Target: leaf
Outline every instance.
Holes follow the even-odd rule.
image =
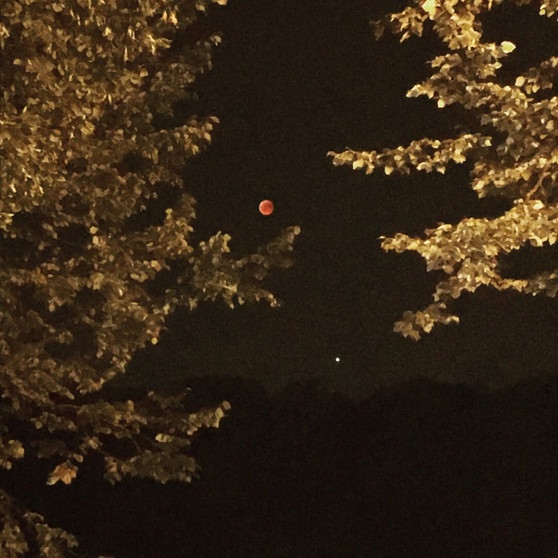
[[[436,11],[437,7],[436,2],[435,0],[425,0],[421,5],[422,9],[428,14],[430,18],[434,18]]]
[[[514,51],[516,47],[516,45],[511,42],[507,41],[503,41],[500,45],[504,53],[508,54]]]
[[[54,468],[47,481],[47,485],[53,485],[60,481],[67,485],[71,484],[72,480],[76,477],[78,468],[74,465],[67,461]]]

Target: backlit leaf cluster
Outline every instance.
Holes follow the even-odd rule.
[[[464,292],[474,292],[480,285],[554,297],[558,289],[558,267],[522,280],[502,278],[498,259],[528,244],[539,247],[556,244],[558,236],[558,98],[552,94],[558,73],[558,57],[552,56],[517,76],[511,84],[497,79],[504,57],[513,55],[516,47],[512,41],[484,42],[480,16],[505,0],[418,0],[399,13],[391,13],[371,24],[378,40],[388,28],[404,41],[412,36],[421,36],[425,30],[434,30],[448,51],[430,61],[432,73],[424,82],[414,85],[407,93],[407,97],[428,96],[440,109],[456,104],[471,112],[480,131],[463,133],[456,137],[441,139],[424,138],[403,146],[375,151],[357,151],[329,152],[335,166],[346,165],[369,174],[381,167],[386,174],[410,174],[411,170],[444,173],[450,165],[470,162],[471,186],[479,197],[502,197],[513,201],[513,208],[494,219],[466,218],[456,225],[442,224],[435,229],[427,229],[423,238],[414,238],[398,233],[392,238],[381,237],[383,249],[401,252],[411,250],[417,252],[426,260],[427,270],[441,270],[446,276],[437,284],[431,305],[419,312],[405,312],[402,319],[395,324],[394,330],[414,339],[431,331],[435,323],[452,323],[460,320],[448,310],[450,303]],[[514,0],[515,5],[536,5],[540,15],[556,19],[558,4],[553,0]]]
[[[180,305],[194,308],[200,301],[222,299],[229,305],[262,300],[277,306],[276,298],[260,284],[272,268],[288,268],[297,227],[291,227],[255,253],[237,258],[230,253],[227,235],[220,233],[203,242],[193,241],[194,201],[185,188],[181,175],[186,161],[208,147],[219,119],[195,114],[170,126],[176,105],[196,98],[191,87],[199,73],[211,68],[211,49],[221,41],[218,34],[190,40],[185,34],[198,24],[198,13],[227,0],[5,0],[0,3],[0,299],[0,464],[5,470],[31,452],[54,463],[47,483],[71,483],[88,454],[95,453],[105,457],[106,478],[114,483],[127,475],[152,478],[163,483],[170,480],[190,481],[198,469],[187,450],[197,429],[219,426],[229,403],[194,413],[184,412],[184,394],[172,400],[151,394],[140,401],[104,401],[98,391],[114,376],[125,372],[134,352],[158,341],[168,316]],[[0,546],[4,556],[39,555],[52,558],[61,555],[76,541],[45,525],[37,515],[16,512],[10,495],[0,491]]]

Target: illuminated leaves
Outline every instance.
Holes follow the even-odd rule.
[[[50,473],[46,484],[51,485],[58,483],[56,482],[61,482],[65,484],[70,484],[76,476],[78,468],[74,465],[67,461],[55,467],[55,469]]]
[[[179,118],[171,111],[176,104],[196,97],[190,87],[200,73],[211,68],[212,49],[221,42],[218,34],[170,50],[176,32],[195,23],[198,13],[214,3],[225,5],[225,0],[179,0],[138,2],[135,10],[119,9],[116,1],[71,0],[64,2],[4,2],[0,27],[0,85],[4,94],[0,114],[0,246],[0,298],[4,303],[0,317],[0,370],[2,389],[0,466],[7,469],[30,452],[55,461],[47,484],[70,484],[87,455],[99,451],[106,459],[106,475],[113,482],[125,475],[147,477],[163,482],[170,480],[191,481],[198,469],[188,452],[192,435],[201,428],[217,428],[230,405],[225,402],[211,409],[185,413],[185,397],[147,397],[140,401],[106,402],[98,391],[115,376],[125,372],[136,351],[159,342],[167,317],[180,305],[192,308],[201,300],[224,300],[229,306],[263,300],[275,307],[279,301],[260,284],[274,268],[288,268],[298,227],[289,227],[253,254],[235,255],[229,246],[229,235],[218,233],[204,242],[192,240],[195,202],[186,190],[182,179],[185,163],[208,147],[219,121],[215,116]],[[25,536],[10,517],[1,517],[0,547],[15,557],[29,552],[25,537],[34,536],[33,546],[45,557],[60,558],[59,548],[74,544],[68,535],[48,527],[40,516],[28,513]],[[11,431],[12,427],[26,432],[25,447]]]
[[[147,451],[139,455],[129,459],[105,458],[105,479],[113,484],[118,481],[122,480],[123,476],[128,476],[144,478],[151,478],[156,481],[163,484],[169,481],[173,481],[189,482],[194,478],[198,476],[199,467],[193,458],[184,454],[170,455],[164,452],[155,452]]]
[[[435,72],[423,82],[415,85],[407,92],[407,97],[427,96],[441,109],[457,103],[472,111],[487,134],[462,134],[456,138],[440,140],[426,138],[411,142],[408,146],[378,151],[356,151],[348,149],[341,153],[329,152],[335,166],[346,165],[369,174],[382,167],[387,176],[393,173],[408,174],[412,170],[444,173],[449,164],[472,160],[471,185],[479,197],[500,196],[515,200],[514,208],[495,219],[464,219],[456,225],[442,224],[426,231],[423,239],[399,233],[390,238],[381,237],[383,249],[399,252],[413,250],[424,258],[427,271],[442,271],[446,276],[439,281],[433,295],[434,303],[422,311],[405,313],[393,330],[417,341],[422,332],[430,333],[435,323],[458,323],[458,317],[446,313],[446,305],[466,292],[474,292],[480,285],[554,297],[558,291],[558,268],[526,279],[505,279],[500,276],[498,256],[520,249],[526,242],[537,247],[558,242],[558,135],[556,121],[558,117],[558,99],[554,97],[538,100],[532,98],[533,93],[554,88],[558,77],[558,57],[552,57],[517,77],[512,85],[502,85],[494,79],[502,65],[500,59],[513,53],[517,47],[511,41],[504,41],[499,44],[482,42],[482,25],[477,16],[492,8],[493,1],[471,0],[465,9],[459,0],[423,0],[399,13],[389,14],[381,21],[372,23],[378,39],[387,28],[406,39],[412,34],[421,35],[424,19],[433,20],[433,29],[448,48],[448,52],[433,59],[430,64]],[[558,10],[555,0],[541,3],[540,14],[549,16]]]
[[[403,315],[402,320],[395,323],[393,330],[394,332],[399,333],[405,337],[409,337],[415,341],[420,339],[420,331],[422,330],[429,333],[433,325],[433,320],[425,320],[425,315],[422,313],[416,315],[409,311],[405,311]]]
[[[23,458],[25,454],[24,448],[22,444],[19,440],[10,440],[2,439],[1,441],[2,443],[0,447],[0,467],[7,469],[11,469],[13,460],[17,460]]]
[[[428,172],[436,171],[443,174],[450,162],[461,163],[466,161],[467,155],[479,147],[486,147],[490,145],[490,137],[471,134],[465,134],[455,139],[437,140],[424,139],[411,142],[406,148],[400,147],[392,149],[385,149],[380,152],[375,151],[367,152],[348,150],[341,153],[328,152],[328,156],[333,157],[334,166],[349,165],[355,170],[363,170],[369,175],[378,167],[383,167],[385,174],[389,175],[395,172],[402,174],[409,174],[412,167]]]
[[[294,226],[283,230],[280,236],[255,253],[237,260],[226,255],[230,252],[229,244],[230,235],[219,233],[210,238],[207,242],[201,242],[199,248],[190,259],[192,273],[188,276],[189,285],[196,294],[198,300],[215,300],[220,297],[230,308],[234,308],[234,301],[241,305],[247,302],[257,302],[264,299],[272,306],[280,305],[272,293],[258,286],[259,282],[266,278],[273,267],[288,268],[291,264],[291,259],[285,256],[292,251],[292,245],[296,237],[300,232],[300,227]],[[190,306],[195,307],[197,300],[189,300]]]
[[[424,311],[411,312],[409,311],[403,312],[402,320],[395,322],[393,331],[411,339],[416,341],[421,338],[421,332],[430,333],[436,323],[441,323],[446,325],[452,323],[459,323],[459,317],[447,313],[445,304],[441,303],[430,304]]]
[[[421,5],[422,9],[429,15],[430,19],[434,19],[437,9],[437,1],[435,0],[425,0]]]
[[[539,11],[539,15],[544,15],[548,17],[552,17],[556,13],[558,12],[558,2],[555,0],[542,0]]]
[[[516,47],[515,44],[514,44],[509,41],[505,41],[501,43],[500,47],[501,47],[503,52],[507,54],[508,54],[514,51]]]
[[[30,555],[30,542],[33,548],[32,553],[45,558],[62,558],[69,555],[72,549],[78,546],[76,539],[62,529],[49,527],[45,522],[43,515],[31,512],[19,512],[18,503],[8,494],[0,489],[0,523],[2,527],[0,538],[2,542],[2,555],[8,558]],[[35,540],[31,543],[28,539],[31,534]]]
[[[491,286],[499,290],[510,289],[533,294],[545,292],[549,296],[556,296],[556,272],[550,272],[525,281],[502,279],[499,274],[498,255],[520,249],[527,241],[539,247],[546,243],[553,244],[557,242],[558,228],[558,207],[547,207],[539,201],[529,202],[517,202],[516,206],[502,216],[494,219],[465,219],[456,225],[443,224],[435,229],[426,230],[426,239],[415,238],[399,233],[391,238],[382,237],[382,249],[400,252],[414,250],[425,259],[428,271],[442,269],[449,277],[437,284],[434,300],[443,303],[459,297],[464,291],[473,292],[480,286]],[[410,313],[398,327],[397,331],[416,338],[416,333],[409,333],[421,328],[427,332],[431,329],[429,320],[421,314]],[[434,321],[440,321],[440,316],[433,316]],[[425,313],[431,317],[431,310]]]

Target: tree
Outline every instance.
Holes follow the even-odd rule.
[[[458,225],[440,224],[436,229],[426,229],[424,239],[398,233],[392,237],[381,237],[383,250],[416,251],[425,259],[428,271],[437,270],[443,278],[436,285],[432,304],[419,312],[406,311],[393,330],[418,341],[423,332],[429,333],[436,323],[447,324],[460,321],[450,310],[451,302],[465,292],[473,292],[481,286],[554,297],[558,289],[558,267],[523,279],[502,277],[502,258],[528,244],[537,247],[554,245],[558,238],[558,132],[556,125],[558,114],[558,97],[548,95],[558,72],[558,58],[553,56],[516,77],[513,83],[502,83],[495,80],[502,59],[514,51],[515,45],[508,40],[498,44],[482,41],[483,29],[479,16],[504,0],[415,0],[411,6],[371,23],[378,40],[387,28],[399,35],[402,42],[431,28],[446,46],[448,52],[429,61],[434,74],[407,91],[407,97],[425,96],[436,101],[439,109],[456,104],[471,112],[475,125],[455,138],[415,140],[405,147],[375,151],[357,151],[329,152],[335,166],[348,165],[369,174],[382,167],[386,175],[393,173],[409,174],[412,167],[420,171],[444,173],[449,164],[472,162],[471,185],[479,197],[502,197],[513,201],[513,208],[496,218],[464,218]],[[540,0],[540,16],[554,17],[558,9],[554,0]],[[517,5],[530,5],[532,0],[513,0]]]
[[[230,405],[225,401],[216,407],[186,414],[183,404],[186,393],[166,398],[153,393],[138,401],[107,401],[99,391],[112,377],[124,373],[135,351],[158,341],[167,318],[179,305],[193,309],[201,301],[224,300],[229,306],[262,300],[275,307],[280,302],[260,284],[272,268],[290,267],[292,246],[299,227],[291,227],[254,253],[239,257],[231,256],[228,235],[219,232],[205,241],[193,242],[194,199],[186,192],[180,173],[186,161],[208,146],[218,118],[193,115],[177,124],[176,108],[196,96],[191,87],[199,73],[211,68],[211,48],[220,42],[218,34],[195,39],[200,33],[198,14],[213,4],[226,4],[226,0],[69,0],[60,3],[36,0],[5,0],[0,8],[0,155],[2,162],[0,173],[0,384],[2,389],[0,432],[0,465],[7,470],[29,453],[53,462],[48,484],[71,483],[84,459],[91,454],[104,456],[105,478],[113,483],[127,475],[189,482],[199,470],[188,450],[196,430],[218,426]],[[71,535],[48,526],[42,516],[24,509],[3,489],[0,493],[1,545],[3,557],[29,555],[59,557],[78,543]]]

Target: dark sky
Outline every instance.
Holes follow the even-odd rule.
[[[223,304],[205,305],[193,313],[178,313],[161,345],[136,359],[135,370],[164,382],[208,375],[252,377],[273,388],[294,380],[315,378],[330,388],[358,397],[367,396],[379,382],[392,382],[419,375],[487,386],[505,385],[520,378],[555,371],[558,358],[558,316],[556,300],[485,291],[457,302],[461,326],[439,326],[417,344],[391,331],[403,311],[427,306],[435,283],[418,254],[383,253],[378,237],[400,231],[416,235],[440,222],[456,223],[465,216],[495,216],[507,208],[505,202],[478,200],[468,185],[468,166],[455,166],[442,175],[415,172],[408,177],[370,175],[332,166],[327,150],[390,148],[423,137],[452,137],[460,121],[454,111],[441,111],[426,99],[405,99],[405,91],[428,74],[424,63],[442,50],[432,36],[401,43],[390,35],[376,43],[367,23],[397,4],[387,2],[294,0],[232,0],[227,8],[213,10],[206,28],[222,31],[224,43],[215,51],[214,68],[195,84],[201,101],[184,110],[216,115],[222,120],[210,149],[190,163],[185,173],[187,186],[198,201],[196,232],[202,240],[219,230],[232,234],[232,247],[239,255],[266,243],[288,225],[302,226],[295,248],[296,265],[288,271],[276,272],[268,283],[284,304],[280,309],[269,309],[263,304],[228,310]],[[504,11],[487,20],[487,36],[494,40],[514,40],[520,53],[504,69],[504,76],[542,58],[556,37],[556,29],[537,16],[521,18],[538,24],[537,35],[517,29],[517,12]],[[270,197],[277,208],[271,217],[262,217],[257,211],[259,200]]]

